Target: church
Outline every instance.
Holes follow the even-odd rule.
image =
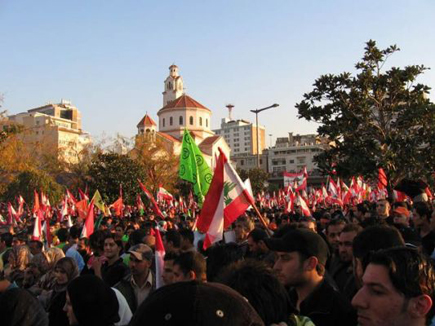
[[[216,135],[211,129],[211,118],[212,114],[211,110],[184,93],[183,79],[179,74],[177,65],[171,65],[169,68],[169,75],[164,82],[163,101],[163,106],[158,112],[158,124],[147,114],[141,119],[137,126],[138,132],[137,136],[146,135],[163,140],[176,155],[180,154],[184,129],[188,129],[210,167],[215,166],[215,160],[219,155],[219,147],[224,152],[228,159],[230,159],[230,149],[223,137]]]

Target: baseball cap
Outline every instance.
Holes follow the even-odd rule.
[[[296,229],[288,231],[282,238],[273,238],[263,239],[269,249],[273,251],[286,252],[292,252],[296,251],[308,256],[308,257],[315,256],[322,265],[325,265],[329,255],[329,250],[327,244],[320,235],[312,231],[304,229]]]
[[[184,326],[258,326],[264,326],[263,322],[257,313],[244,297],[234,290],[222,284],[214,283],[203,283],[196,281],[180,282],[165,286],[150,294],[138,309],[130,322],[130,326],[151,325]]]
[[[153,253],[152,249],[148,246],[144,244],[138,244],[134,246],[129,249],[131,250],[127,251],[137,259],[141,261],[144,259],[148,260],[152,260]]]
[[[406,216],[407,218],[410,217],[410,213],[408,209],[406,207],[400,206],[396,208],[395,208],[393,212],[393,213],[397,213],[397,214]]]

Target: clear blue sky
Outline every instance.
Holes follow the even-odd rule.
[[[375,39],[381,48],[396,43],[402,50],[389,60],[392,65],[422,64],[435,69],[435,1],[420,1],[380,0],[374,1],[291,1],[221,0],[146,1],[128,0],[118,1],[0,0],[0,91],[4,96],[3,108],[13,114],[65,98],[72,101],[82,113],[83,128],[94,136],[121,134],[129,137],[136,133],[136,125],[147,111],[157,121],[157,112],[162,106],[163,81],[168,74],[168,67],[174,63],[178,65],[188,94],[213,111],[212,128],[218,128],[222,118],[227,115],[226,103],[235,104],[234,117],[254,121],[254,116],[249,110],[279,103],[281,107],[260,114],[260,124],[265,125],[267,134],[273,134],[273,138],[286,136],[287,132],[302,133],[313,133],[318,126],[298,119],[295,105],[321,74],[354,71],[353,67],[362,55],[365,41]],[[435,87],[435,70],[429,70],[419,81]]]

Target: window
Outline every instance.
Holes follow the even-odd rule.
[[[193,125],[193,120],[194,122],[192,115],[189,119],[190,126],[191,125]]]
[[[289,160],[290,165],[291,164],[294,164],[294,160]]]
[[[163,127],[165,127],[165,118],[163,118]]]
[[[206,119],[206,127],[208,127],[208,119]]]
[[[183,118],[181,115],[179,118],[179,125],[183,125]]]
[[[202,126],[202,117],[200,117],[199,120],[199,125]]]
[[[174,125],[173,124],[173,117],[170,117],[170,121],[168,122],[170,122],[170,126]]]
[[[235,138],[236,137],[239,137],[239,133],[234,133]]]
[[[298,157],[296,158],[297,160],[297,164],[301,164],[305,163],[306,159],[305,157]]]
[[[243,167],[244,164],[244,160],[241,160],[240,163]]]

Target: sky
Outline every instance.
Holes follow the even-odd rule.
[[[178,66],[188,95],[212,110],[212,128],[217,129],[228,112],[225,106],[230,103],[234,105],[233,118],[255,122],[255,115],[249,111],[278,103],[279,107],[259,114],[259,124],[266,126],[267,146],[278,137],[286,137],[290,131],[296,134],[314,133],[318,126],[297,117],[295,105],[303,99],[303,94],[311,91],[316,78],[329,73],[354,72],[354,66],[363,55],[365,42],[373,38],[381,49],[396,43],[401,51],[389,58],[389,65],[398,66],[421,64],[431,68],[417,81],[435,87],[435,2],[430,0],[335,1],[251,0],[167,0],[163,1],[113,0],[69,1],[49,0],[0,0],[0,92],[3,96],[2,109],[14,114],[66,98],[81,111],[83,129],[97,139],[119,134],[130,137],[137,132],[136,125],[147,112],[157,122],[157,112],[162,106],[163,83],[169,72],[168,68],[172,63]]]

